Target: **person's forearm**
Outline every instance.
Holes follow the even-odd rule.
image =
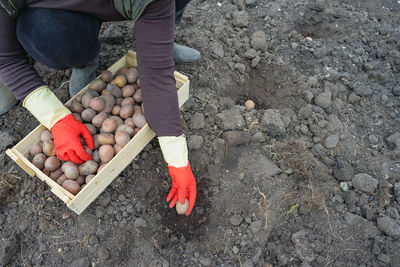
[[[173,0],[157,0],[148,6],[140,18],[135,24],[136,45],[139,77],[142,89],[145,116],[150,126],[158,136],[180,136],[182,132],[176,86],[174,75],[173,46],[174,44],[174,30],[175,6]]]
[[[44,85],[44,84],[40,77],[29,62],[24,50],[18,42],[16,34],[16,23],[14,19],[10,18],[4,10],[0,7],[0,81],[14,94],[17,99],[23,99],[32,91]]]

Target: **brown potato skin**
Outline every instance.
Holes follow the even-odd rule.
[[[56,181],[63,173],[61,169],[61,167],[57,169],[58,170],[52,171],[49,175],[49,176],[52,180]]]
[[[73,117],[78,121],[83,123],[83,121],[81,115],[78,113],[72,113]]]
[[[36,143],[38,144],[34,144],[30,149],[29,153],[31,156],[35,156],[36,154],[44,152],[43,151],[43,145],[40,143]]]
[[[115,144],[115,138],[113,134],[109,133],[103,133],[96,135],[98,143],[102,146],[103,145],[111,145]]]
[[[64,172],[65,176],[69,179],[74,179],[78,178],[79,174],[79,170],[77,166],[75,165],[69,165],[64,168]]]
[[[83,125],[85,125],[93,137],[96,133],[97,135],[97,128],[90,123],[86,123]]]
[[[75,166],[77,165],[73,162],[71,161],[67,161],[63,163],[61,167],[62,171],[65,172],[65,168],[68,166]]]
[[[89,107],[94,110],[98,112],[102,111],[105,108],[106,104],[104,99],[100,97],[95,97],[91,99],[89,103]]]
[[[40,138],[41,142],[44,142],[48,140],[52,140],[53,138],[51,132],[47,129],[45,130],[41,133]]]
[[[140,103],[142,102],[142,89],[137,89],[133,96],[133,97],[135,101],[135,102]]]
[[[128,105],[134,105],[134,101],[133,97],[125,97],[121,102],[121,106]]]
[[[92,121],[92,125],[96,127],[101,127],[103,122],[104,122],[105,118],[106,120],[108,116],[105,112],[100,112],[100,113],[93,117]]]
[[[55,148],[53,140],[48,140],[44,142],[43,143],[43,153],[47,156],[55,156],[56,154]]]
[[[103,162],[103,164],[102,162],[97,171],[98,174],[106,165],[107,164]]]
[[[132,116],[133,114],[133,106],[129,104],[127,105],[123,105],[121,108],[120,112],[120,116],[122,119],[126,119]]]
[[[147,122],[143,114],[139,113],[135,113],[133,116],[133,120],[136,126],[136,127],[141,128],[147,123]]]
[[[61,162],[57,157],[53,156],[47,158],[44,164],[44,167],[51,172],[56,170],[61,166]]]
[[[122,92],[120,88],[117,86],[113,84],[108,84],[106,88],[102,91],[102,95],[106,95],[109,94],[115,97],[116,98],[120,98],[122,96]]]
[[[124,131],[128,133],[130,137],[132,137],[134,133],[134,128],[128,125],[124,124],[120,125],[119,125],[115,131],[116,135],[119,131]]]
[[[75,180],[79,185],[83,185],[85,182],[84,178],[81,176],[80,176]]]
[[[109,114],[113,108],[115,104],[115,100],[114,96],[107,94],[109,95],[105,95],[99,96],[104,100],[106,104],[103,110],[102,111],[102,112],[106,112],[104,113]]]
[[[113,79],[113,75],[111,71],[107,70],[106,70],[102,72],[100,77],[104,82],[108,83],[112,81]]]
[[[128,82],[131,83],[135,83],[137,81],[138,77],[138,72],[136,68],[129,68],[125,74],[126,77]]]
[[[91,122],[94,116],[97,114],[96,111],[90,108],[85,109],[81,114],[81,117],[83,121],[87,122]]]
[[[92,95],[94,94],[86,93],[82,98],[82,104],[84,108],[89,108],[90,100],[97,96]]]
[[[75,100],[74,99],[70,105],[71,109],[71,112],[75,113],[79,113],[80,114],[84,109],[83,105],[77,101]]]
[[[79,192],[81,188],[78,182],[77,182],[73,180],[66,180],[62,182],[61,186],[68,191],[74,195],[75,195]]]
[[[113,158],[114,154],[114,150],[112,146],[110,145],[101,145],[99,149],[99,156],[101,160],[101,161],[106,163],[110,161]]]
[[[142,106],[138,105],[134,105],[133,109],[134,107],[134,113],[139,113],[143,114],[143,111]]]
[[[126,85],[121,89],[122,93],[122,97],[131,97],[134,93],[136,88],[134,88],[136,87],[130,84],[129,84],[127,85]]]
[[[101,79],[96,79],[94,80],[90,83],[89,88],[97,92],[101,92],[106,86],[106,83]]]
[[[118,132],[117,132],[115,136],[116,144],[117,144],[122,147],[124,147],[130,140],[130,135],[126,132],[122,130]]]
[[[111,116],[110,118],[116,121],[117,125],[118,126],[124,123],[124,121],[118,116]]]
[[[98,168],[98,163],[93,160],[89,160],[79,166],[79,174],[83,176],[85,176],[91,174],[96,173],[96,172]]]
[[[111,112],[112,115],[114,116],[118,116],[120,114],[121,106],[117,105],[115,105]]]
[[[124,122],[124,124],[129,126],[133,128],[135,128],[135,124],[134,123],[133,118],[127,118]]]
[[[113,149],[114,147],[115,154],[118,154],[123,147],[117,144],[114,144]]]
[[[120,88],[121,88],[127,84],[127,80],[125,76],[126,75],[121,74],[119,75],[117,75],[111,83],[116,85]]]
[[[108,118],[104,120],[102,124],[101,130],[106,133],[110,133],[114,132],[117,127],[117,123],[115,119],[111,118]]]
[[[69,179],[64,175],[66,174],[62,174],[57,180],[56,182],[60,185],[66,180]]]
[[[94,174],[89,174],[91,175],[86,176],[85,181],[87,185],[95,176]]]
[[[32,162],[37,168],[42,169],[44,166],[44,164],[47,158],[45,154],[41,153],[36,154],[33,158],[32,161]]]

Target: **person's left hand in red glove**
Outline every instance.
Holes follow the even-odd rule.
[[[173,208],[178,201],[182,204],[184,204],[186,198],[188,199],[189,207],[185,215],[188,216],[193,209],[196,197],[196,182],[189,163],[188,160],[188,153],[185,135],[182,135],[177,137],[158,137],[159,142],[164,158],[168,164],[169,171],[172,181],[172,187],[167,197],[167,202],[171,201],[168,207]]]
[[[46,85],[35,90],[25,97],[23,104],[23,106],[29,110],[35,118],[47,128],[51,130],[53,136],[56,153],[58,158],[62,160],[71,161],[77,164],[81,164],[93,158],[84,150],[80,138],[82,136],[86,144],[90,149],[94,149],[94,144],[93,139],[87,127],[73,117],[71,113],[49,89]]]

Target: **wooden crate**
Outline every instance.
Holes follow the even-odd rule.
[[[12,159],[31,176],[36,176],[41,180],[49,185],[52,192],[64,202],[73,211],[78,215],[84,211],[99,195],[123,170],[142,150],[156,135],[150,128],[147,123],[130,141],[89,183],[76,195],[70,193],[45,174],[28,160],[29,149],[33,145],[39,142],[41,132],[46,129],[42,124],[35,129],[15,146],[7,150],[6,154]],[[178,92],[179,108],[185,103],[189,96],[189,78],[175,71],[176,86]],[[114,74],[122,67],[137,67],[136,53],[130,50],[126,55],[119,60],[108,69]],[[77,95],[82,94],[88,89],[88,85],[75,96],[66,103],[70,103]]]

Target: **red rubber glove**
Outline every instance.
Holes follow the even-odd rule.
[[[57,156],[59,159],[67,161],[72,161],[77,164],[81,164],[87,161],[93,159],[84,149],[81,143],[80,136],[82,136],[86,144],[90,149],[94,149],[94,142],[92,137],[88,129],[80,122],[75,119],[71,113],[55,123],[51,130],[54,139],[54,143]]]
[[[171,166],[169,166],[169,173],[171,177],[172,181],[172,187],[167,197],[167,202],[172,199],[169,205],[170,208],[174,207],[178,199],[181,204],[184,204],[186,197],[189,203],[189,207],[185,215],[188,216],[191,212],[193,208],[195,202],[196,196],[196,182],[189,163],[188,163],[186,167],[182,167],[178,168]]]

